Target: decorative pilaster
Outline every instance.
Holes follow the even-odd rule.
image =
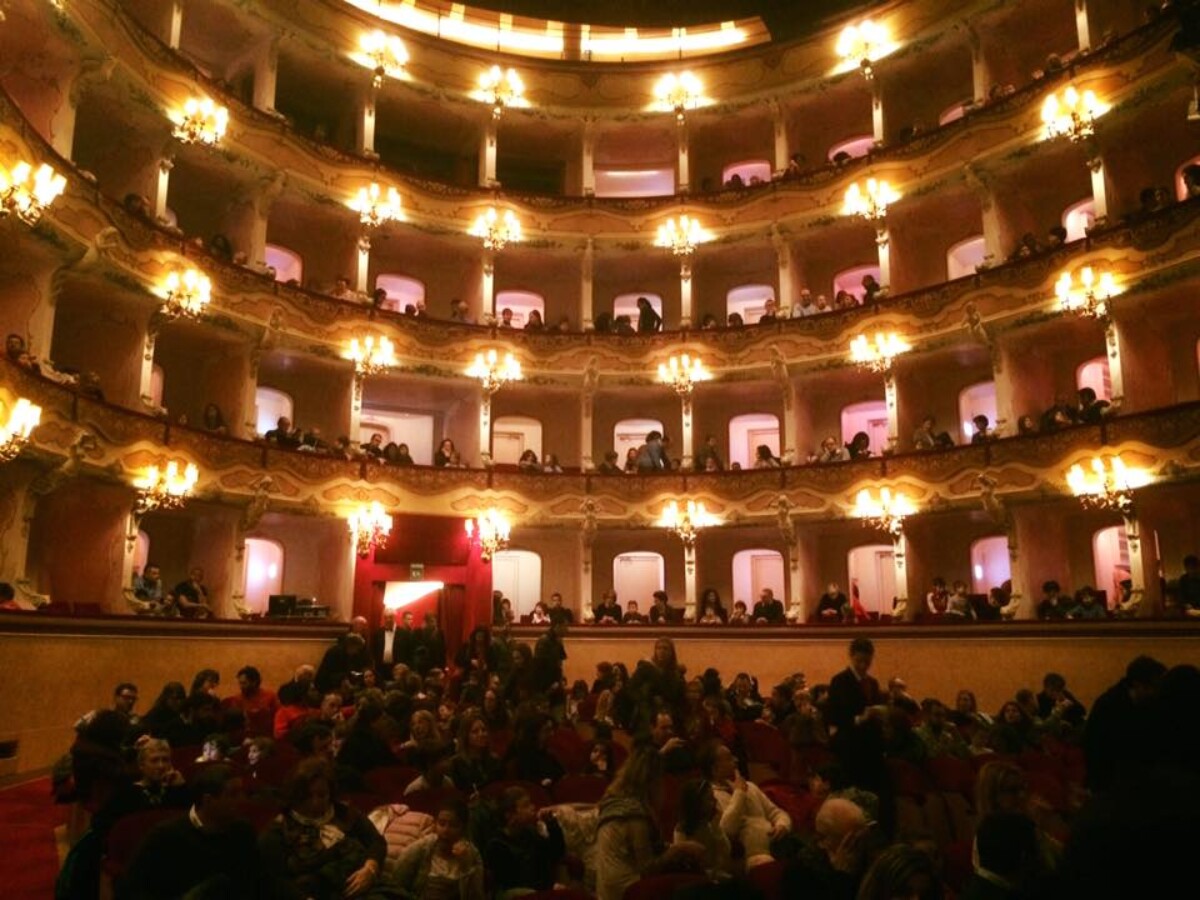
[[[593,237],[588,237],[585,246],[581,268],[580,303],[580,312],[581,330],[588,331],[593,330],[594,316],[594,241]]]

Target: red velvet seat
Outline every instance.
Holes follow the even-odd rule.
[[[587,764],[589,752],[589,745],[574,728],[566,727],[555,728],[551,737],[548,749],[551,755],[562,764],[567,773],[580,773]]]
[[[642,878],[627,889],[624,896],[624,900],[667,900],[678,890],[708,883],[708,878],[703,875],[692,873],[675,873]]]
[[[925,765],[934,786],[941,791],[958,793],[968,797],[974,797],[976,770],[968,761],[953,757],[943,756],[930,759]]]
[[[924,796],[928,789],[928,780],[924,772],[913,764],[901,759],[887,759],[887,766],[891,782],[897,796],[902,796],[919,798]]]
[[[765,722],[753,721],[738,723],[737,728],[746,751],[747,762],[769,765],[781,776],[785,776],[791,755],[789,746],[782,732],[777,728]]]
[[[1052,808],[1057,811],[1065,810],[1068,805],[1068,796],[1066,788],[1062,781],[1049,772],[1035,770],[1025,772],[1030,795],[1036,795],[1041,798]]]
[[[746,872],[746,880],[756,889],[762,893],[763,900],[783,900],[782,885],[782,877],[786,867],[786,862],[776,860],[771,862],[751,868]]]
[[[125,874],[149,832],[156,826],[164,822],[186,815],[186,811],[175,809],[155,809],[134,813],[117,820],[109,831],[103,865],[103,872],[116,882]]]
[[[556,802],[561,803],[582,803],[589,804],[598,803],[609,783],[606,779],[598,775],[566,775],[553,786],[553,795]]]
[[[406,787],[419,776],[420,772],[415,768],[408,766],[386,766],[367,771],[363,777],[363,781],[367,791],[379,796],[383,801],[390,802],[400,801]]]

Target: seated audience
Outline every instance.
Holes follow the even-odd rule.
[[[710,877],[727,878],[735,875],[731,841],[721,826],[721,817],[711,782],[705,779],[692,779],[684,784],[680,796],[680,812],[673,836],[673,845],[698,844],[704,848],[705,870]]]
[[[501,763],[492,752],[488,727],[481,714],[476,711],[464,715],[458,728],[457,751],[450,761],[450,776],[456,788],[468,794],[474,794],[484,787],[503,778],[503,768]]]
[[[1108,618],[1108,612],[1105,606],[1100,602],[1097,594],[1091,586],[1085,586],[1076,591],[1074,606],[1067,612],[1066,618],[1077,620],[1103,620]]]
[[[772,588],[762,588],[759,600],[755,603],[752,615],[753,620],[757,624],[781,625],[786,623],[785,612],[782,602],[774,597]]]
[[[601,596],[600,603],[593,607],[593,621],[597,624],[622,624],[623,614],[615,592],[611,590],[605,590]]]
[[[404,893],[400,896],[433,900],[482,900],[485,896],[485,872],[480,852],[466,837],[469,810],[462,800],[450,799],[443,802],[438,810],[433,833],[417,839],[405,849],[395,863],[394,884]]]
[[[1099,400],[1094,389],[1090,387],[1083,387],[1078,390],[1078,404],[1075,414],[1076,420],[1082,424],[1098,424],[1111,414],[1113,410],[1109,402],[1105,400]]]
[[[516,896],[508,892],[549,891],[558,880],[557,875],[566,853],[565,838],[561,827],[549,808],[538,810],[526,790],[519,787],[509,787],[501,794],[497,808],[503,827],[488,843],[484,858],[492,886],[500,896]]]
[[[830,582],[824,594],[819,598],[816,613],[818,619],[822,621],[835,621],[846,617],[850,608],[849,601],[836,582]]]

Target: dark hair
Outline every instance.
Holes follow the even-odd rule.
[[[1146,656],[1139,656],[1130,662],[1126,670],[1126,680],[1132,684],[1148,686],[1160,681],[1167,671],[1166,665],[1153,658]]]
[[[290,775],[285,786],[284,799],[286,806],[293,809],[305,802],[313,783],[324,780],[329,786],[331,800],[335,798],[336,786],[336,779],[333,767],[327,760],[320,758],[311,758],[300,761]]]
[[[1097,396],[1095,390],[1090,387],[1083,387],[1079,389],[1078,394],[1080,401],[1087,402],[1092,402],[1096,400]]]
[[[461,826],[466,827],[468,820],[468,808],[466,802],[463,798],[449,795],[438,805],[437,812],[450,812],[456,819]]]
[[[1050,689],[1060,690],[1066,688],[1066,679],[1060,674],[1051,672],[1046,674],[1043,679],[1043,688]]]
[[[211,680],[218,684],[220,681],[220,675],[218,671],[209,668],[205,668],[196,673],[192,683],[191,691],[192,695],[201,691],[205,682]]]
[[[261,673],[255,666],[246,666],[238,670],[237,677],[244,677],[249,681],[256,686],[261,685],[262,679]]]
[[[114,696],[118,696],[127,690],[131,690],[135,692],[138,690],[136,685],[130,682],[122,682],[117,684],[114,690]]]
[[[0,582],[0,600],[7,601],[12,601],[15,596],[15,591],[13,585],[7,582]]]
[[[1048,580],[1043,583],[1042,588],[1043,593],[1057,592],[1062,590],[1058,582],[1054,580]]]
[[[313,751],[313,745],[318,738],[332,738],[333,734],[332,726],[326,722],[318,720],[311,720],[306,722],[293,732],[292,743],[302,755],[310,755]]]
[[[522,800],[528,798],[530,794],[521,786],[511,786],[501,792],[497,802],[497,808],[502,820],[507,822],[509,816],[515,811]]]
[[[860,637],[852,640],[849,649],[849,655],[855,655],[862,654],[873,655],[875,651],[874,646],[870,638]]]
[[[1036,859],[1039,852],[1036,827],[1032,819],[1020,813],[1006,812],[995,812],[984,817],[976,830],[976,845],[981,866],[1008,880],[1015,880]]]
[[[235,778],[239,777],[233,766],[223,763],[215,763],[197,768],[189,782],[189,791],[198,807],[205,796],[219,796],[224,790],[226,784]]]
[[[861,900],[890,900],[901,895],[908,896],[908,885],[915,876],[925,876],[931,886],[921,894],[923,900],[939,900],[943,895],[942,887],[933,862],[929,855],[907,844],[896,844],[884,850],[871,865],[861,883],[857,897]]]

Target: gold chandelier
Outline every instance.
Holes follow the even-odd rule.
[[[0,165],[0,217],[12,214],[29,226],[36,225],[43,213],[65,190],[66,180],[64,176],[56,174],[51,165],[43,164],[35,170],[30,164],[22,160],[7,168]]]
[[[160,312],[171,318],[181,317],[198,319],[211,301],[211,280],[199,270],[190,267],[184,270],[174,270],[170,272],[159,289],[165,300]]]
[[[666,364],[660,363],[658,367],[658,381],[669,386],[682,397],[690,396],[696,384],[702,381],[711,380],[712,376],[710,372],[705,369],[699,356],[694,358],[687,354],[683,353],[681,357],[671,356]]]
[[[393,518],[386,513],[381,503],[375,500],[368,505],[360,505],[348,516],[348,527],[359,558],[366,558],[373,552],[385,547],[389,538],[393,525]]]
[[[29,441],[33,430],[40,422],[42,409],[25,398],[18,398],[9,412],[7,420],[0,429],[0,462],[9,462],[16,459]]]
[[[175,125],[173,136],[184,143],[198,143],[210,146],[216,145],[223,137],[228,127],[229,115],[227,108],[216,103],[209,98],[200,98],[192,97],[187,100],[182,110],[173,114],[171,118]]]
[[[359,61],[373,69],[373,86],[378,90],[387,76],[397,78],[403,77],[405,68],[409,59],[409,54],[403,42],[397,37],[387,34],[379,29],[361,34],[359,41]]]
[[[684,124],[687,111],[697,109],[705,103],[702,84],[697,76],[689,70],[681,73],[670,73],[663,75],[655,85],[654,92],[658,108],[673,111],[679,124]]]
[[[1150,477],[1144,470],[1128,468],[1118,455],[1113,455],[1107,463],[1099,456],[1093,457],[1090,464],[1090,472],[1085,470],[1082,465],[1076,464],[1069,469],[1066,475],[1068,487],[1086,509],[1100,509],[1118,512],[1125,516],[1132,515],[1134,504],[1134,491],[1150,483]]]
[[[170,510],[181,508],[192,494],[198,481],[198,468],[193,464],[187,463],[181,474],[179,462],[170,459],[164,472],[156,465],[148,467],[144,475],[132,484],[139,491],[134,510],[140,515],[157,509]]]
[[[699,244],[713,240],[711,233],[705,230],[696,219],[684,214],[676,218],[672,218],[658,227],[654,246],[671,250],[673,255],[686,258],[692,255]]]
[[[497,64],[479,75],[479,88],[474,96],[492,105],[493,118],[500,119],[505,108],[518,107],[528,105],[524,98],[525,86],[519,74],[512,68],[503,69]]]
[[[1050,94],[1043,103],[1041,114],[1044,130],[1044,137],[1048,140],[1064,136],[1068,137],[1072,142],[1079,142],[1094,135],[1095,120],[1108,111],[1110,107],[1099,101],[1094,91],[1086,90],[1081,93],[1073,85],[1065,89],[1061,102],[1056,93]]]
[[[864,333],[851,340],[850,357],[852,362],[873,372],[882,373],[889,372],[896,357],[911,350],[911,345],[894,333],[877,332],[872,343]]]
[[[1109,301],[1120,292],[1111,273],[1106,271],[1097,278],[1094,269],[1088,265],[1079,270],[1079,288],[1075,286],[1071,272],[1065,271],[1061,274],[1055,285],[1055,293],[1062,311],[1073,312],[1090,318],[1107,319],[1110,312]]]
[[[464,527],[469,541],[475,540],[477,533],[481,552],[481,559],[486,562],[491,560],[496,553],[508,546],[511,529],[511,524],[502,512],[493,507],[486,510],[474,519],[470,518],[465,520]]]
[[[856,181],[848,187],[844,196],[842,211],[843,215],[860,217],[874,225],[878,229],[882,228],[889,206],[899,200],[900,196],[886,181],[868,178],[863,189]]]
[[[478,216],[468,232],[472,236],[481,238],[485,249],[497,251],[501,250],[510,242],[520,242],[522,238],[522,229],[520,221],[511,210],[505,210],[502,215],[494,207],[490,207]]]
[[[682,509],[677,501],[671,500],[664,506],[657,525],[670,531],[680,538],[686,548],[693,548],[700,531],[708,527],[719,525],[721,520],[707,511],[702,501],[687,500]]]
[[[376,341],[375,336],[367,336],[361,341],[356,338],[351,340],[348,350],[343,354],[344,358],[351,360],[354,366],[355,376],[358,380],[379,374],[397,364],[393,344],[388,337],[382,336]]]
[[[388,222],[403,220],[403,215],[401,199],[397,189],[392,185],[385,190],[376,182],[372,182],[369,186],[361,188],[355,198],[347,203],[348,207],[359,214],[361,224],[368,228],[376,228]]]
[[[478,353],[465,374],[480,381],[484,393],[489,396],[495,393],[508,382],[523,379],[523,374],[520,364],[510,351],[501,360],[497,351],[493,348],[484,353]]]
[[[904,518],[917,512],[915,508],[902,492],[893,494],[889,488],[884,487],[880,489],[878,500],[874,497],[869,489],[861,489],[855,497],[854,515],[862,520],[865,526],[888,532],[896,538],[902,533]]]
[[[874,78],[873,63],[896,49],[896,45],[891,41],[886,27],[869,19],[846,26],[840,33],[834,50],[840,61],[837,71],[847,71],[858,67],[868,81]]]

